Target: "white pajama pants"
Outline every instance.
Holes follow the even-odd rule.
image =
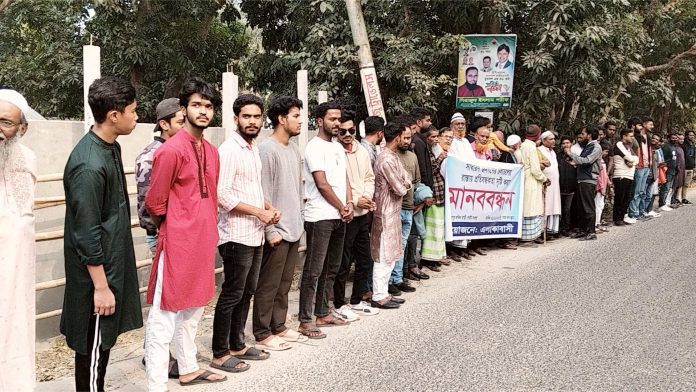
[[[596,211],[596,219],[595,226],[597,226],[600,224],[603,210],[604,210],[605,204],[605,196],[598,192],[596,195],[595,199]]]
[[[199,306],[178,311],[168,311],[160,309],[161,302],[164,258],[164,252],[161,252],[157,271],[156,286],[153,302],[147,321],[145,354],[148,385],[148,391],[154,392],[167,391],[169,363],[169,345],[172,340],[175,344],[175,354],[178,364],[179,374],[183,375],[197,371],[199,368],[196,357],[197,351],[195,340],[199,321],[203,314],[204,308]]]
[[[380,260],[374,263],[372,276],[373,284],[373,292],[372,299],[375,301],[379,301],[383,300],[389,296],[388,289],[389,282],[393,268],[395,263],[388,263],[384,261],[384,240],[383,237],[380,241]]]

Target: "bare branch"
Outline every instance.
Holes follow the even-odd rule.
[[[643,69],[643,74],[659,72],[669,70],[675,67],[682,61],[687,57],[696,56],[696,43],[694,43],[691,48],[681,53],[676,55],[671,59],[667,62],[662,64],[646,67]]]

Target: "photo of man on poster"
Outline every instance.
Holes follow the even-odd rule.
[[[485,92],[483,88],[477,84],[478,80],[478,69],[472,66],[467,68],[465,72],[466,78],[465,83],[458,87],[457,97],[484,97],[486,96]]]

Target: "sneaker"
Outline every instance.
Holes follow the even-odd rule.
[[[641,215],[637,217],[636,220],[642,222],[649,220],[650,218],[647,217],[643,215]]]
[[[362,301],[358,304],[354,305],[350,305],[352,312],[358,315],[366,316],[370,316],[379,314],[380,310],[377,308],[371,307],[369,303],[365,301]]]
[[[673,210],[670,206],[666,205],[665,205],[661,207],[660,206],[659,210],[665,212],[671,211]]]
[[[628,216],[626,216],[623,221],[627,224],[633,224],[637,223],[637,220]]]
[[[342,307],[338,309],[334,309],[334,313],[335,313],[341,318],[347,321],[352,322],[356,321],[360,319],[360,316],[354,312],[353,311],[351,307],[347,305],[343,305]]]
[[[646,215],[651,217],[653,218],[657,218],[662,216],[661,214],[651,210],[651,211],[646,214]]]

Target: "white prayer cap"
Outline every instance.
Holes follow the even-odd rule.
[[[21,94],[14,90],[8,89],[0,89],[0,100],[8,102],[14,105],[19,108],[22,113],[26,116],[29,110],[29,106],[25,98]]]
[[[541,134],[541,139],[543,140],[551,136],[555,136],[555,135],[552,131],[548,131],[548,130]]]
[[[464,116],[461,113],[457,112],[453,114],[451,118],[451,123],[457,120],[465,120]]]
[[[508,137],[506,140],[506,145],[509,146],[513,146],[521,142],[521,140],[520,136],[514,134],[509,136]]]

